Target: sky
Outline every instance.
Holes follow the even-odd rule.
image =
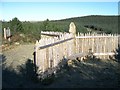
[[[0,5],[0,17],[2,17],[2,20],[8,21],[14,19],[12,18],[16,17],[21,21],[43,21],[47,19],[52,20],[58,20],[67,18],[76,17],[91,15],[118,15],[118,2],[1,2]]]
[[[120,0],[0,0],[0,1],[5,2],[119,2]]]

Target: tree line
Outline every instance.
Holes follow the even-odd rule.
[[[29,39],[31,38],[32,40],[27,40],[30,41],[35,41],[36,39],[40,39],[41,37],[40,38],[41,31],[51,31],[64,32],[68,32],[69,28],[69,26],[70,22],[74,22],[76,26],[77,32],[81,32],[84,33],[88,32],[87,29],[88,28],[89,28],[96,32],[97,31],[99,31],[103,33],[119,33],[118,28],[119,20],[119,16],[101,16],[93,15],[95,16],[91,15],[93,16],[78,17],[65,19],[59,20],[51,20],[47,19],[43,21],[39,21],[35,22],[25,21],[23,22],[21,21],[16,17],[9,21],[2,21],[2,32],[4,27],[5,28],[9,27],[13,36],[16,35],[23,34],[27,37],[23,39],[25,40],[26,38]]]

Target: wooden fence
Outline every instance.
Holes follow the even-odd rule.
[[[63,57],[67,57],[75,53],[74,49],[75,51],[74,47],[76,45],[72,45],[74,44],[74,36],[72,34],[66,33],[64,33],[58,37],[50,38],[43,38],[36,42],[36,51],[35,49],[36,55],[36,64],[42,72],[46,71],[48,68],[52,68],[57,66],[60,61],[61,63],[61,59],[62,61]]]
[[[113,56],[118,48],[118,35],[116,34],[92,34],[88,33],[86,34],[78,33],[78,36],[76,38],[76,53],[88,52],[90,50],[92,51],[94,55],[98,58],[105,59],[109,59],[109,56]]]
[[[42,73],[43,72],[50,68],[56,67],[61,61],[65,56],[66,58],[68,57],[75,54],[79,53],[83,53],[88,52],[91,48],[91,50],[96,57],[104,59],[109,59],[109,55],[110,56],[114,55],[116,50],[118,47],[118,35],[114,34],[92,34],[88,33],[86,34],[78,33],[77,36],[73,36],[75,35],[69,33],[65,33],[59,34],[57,33],[58,36],[56,37],[47,38],[43,38],[36,42],[35,50],[36,54],[36,65],[39,67],[38,72],[40,69]],[[56,33],[50,33],[52,34],[56,34]],[[46,35],[48,33],[47,31]]]

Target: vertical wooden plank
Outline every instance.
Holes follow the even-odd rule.
[[[104,50],[105,38],[102,38],[102,51],[104,54]],[[104,60],[104,55],[102,57]]]
[[[105,39],[104,43],[103,47],[104,45],[104,54],[106,52],[106,38],[107,40],[106,36],[104,39]],[[104,55],[104,59],[106,59],[106,56]]]
[[[82,51],[83,53],[83,49],[84,45],[83,47],[84,43],[84,38],[81,38],[82,42]]]
[[[57,46],[57,65],[58,65],[60,61],[59,50],[59,43]]]
[[[46,71],[47,67],[46,69],[46,60],[47,62],[46,57],[46,47],[44,50],[44,69],[42,70]]]
[[[70,55],[74,54],[73,53],[73,40],[71,40],[70,43],[71,44],[70,47]]]
[[[83,47],[83,52],[86,52],[86,38],[82,39],[84,40]],[[86,34],[85,35],[86,37]]]
[[[48,70],[49,66],[49,56],[50,58],[49,53],[49,48],[50,47],[46,48],[46,67]]]
[[[57,66],[58,64],[60,59],[59,52],[59,43],[56,48],[57,50],[56,49],[57,53]]]
[[[78,52],[79,54],[82,50],[82,39],[80,37],[78,40]]]
[[[74,40],[74,55],[76,52],[76,41],[75,36],[73,40]]]
[[[65,56],[67,56],[67,42],[63,42],[65,43]]]
[[[54,67],[56,67],[57,63],[56,57],[57,57],[56,44],[54,47]]]
[[[67,44],[67,57],[70,56],[70,51],[71,47],[70,49],[71,44],[70,46],[70,41],[68,41]]]
[[[46,55],[45,57],[46,51],[47,50],[43,49],[43,73],[45,70],[45,59]]]
[[[94,49],[94,44],[95,46],[94,42],[94,38],[92,38],[92,52],[94,53],[95,52]]]
[[[99,43],[99,39],[100,38],[96,38],[96,45],[96,52],[99,53],[99,44],[98,45],[97,43]],[[98,57],[99,59],[99,54]]]
[[[53,45],[51,48],[51,54],[50,65],[51,69],[53,66]]]
[[[44,54],[43,50],[38,51],[40,52],[39,55],[39,65],[41,69],[42,72],[43,70],[44,66],[43,68],[44,64]],[[43,53],[42,54],[42,52],[43,52]]]
[[[6,30],[6,28],[4,28],[4,39],[7,39]]]
[[[55,68],[57,65],[57,46],[56,44],[54,50],[55,48]]]
[[[115,36],[115,40],[116,44],[115,46],[115,50],[118,49],[119,41],[119,36]]]
[[[41,58],[39,57],[43,54],[41,54],[41,50],[38,50],[37,53],[37,61],[36,61],[38,66],[41,71],[42,71],[42,65],[39,63],[43,62],[41,60],[42,56]]]
[[[110,50],[109,48],[109,53],[111,53],[113,49],[112,37],[112,34],[109,38],[109,46]],[[108,54],[108,58],[109,60],[109,56]],[[110,45],[111,43],[111,47]]]
[[[89,48],[88,38],[86,38],[86,52],[88,52]],[[88,33],[87,34],[88,36]]]
[[[108,39],[107,44],[107,52],[109,52],[109,44],[110,46],[109,41],[109,37],[106,39]],[[108,55],[106,55],[107,60],[108,59]]]
[[[86,39],[84,37],[83,42],[83,52],[87,51],[86,50],[86,41],[85,43]]]
[[[76,41],[76,53],[78,53],[79,47],[78,48],[79,43],[78,45],[78,40],[79,39],[75,38],[76,39],[75,43]]]
[[[63,52],[62,48],[62,44],[59,44],[59,56],[60,58],[59,63],[61,61],[62,57],[62,50]]]
[[[53,45],[52,48],[52,66],[53,68],[55,64],[55,60],[54,59],[55,57],[54,52],[55,54],[54,47]],[[55,41],[53,37],[52,43],[56,42]]]
[[[8,36],[12,35],[11,34],[11,31],[9,27],[8,28]],[[10,43],[11,40],[9,36],[8,40]]]
[[[36,59],[36,65],[39,66],[38,60],[39,60],[38,56],[39,58],[39,53],[40,53],[37,47],[38,46],[35,47],[36,57],[35,55]]]
[[[99,45],[99,52],[102,53],[102,38],[100,38],[99,41],[100,42]],[[102,55],[100,55],[100,59],[102,59]]]
[[[86,48],[85,47],[86,50],[84,51],[88,52],[88,48],[89,46],[88,42],[88,38],[86,38],[85,42]],[[85,35],[87,36],[87,34]]]
[[[48,68],[50,68],[50,64],[51,56],[51,47],[49,47],[49,54],[48,65],[49,63]]]
[[[105,38],[102,38],[102,53],[104,53],[104,44]],[[102,59],[104,59],[104,55],[103,54]]]

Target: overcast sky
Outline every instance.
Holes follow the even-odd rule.
[[[0,18],[1,16],[3,21],[4,20],[8,21],[15,17],[22,21],[42,21],[47,19],[48,18],[50,20],[56,20],[68,18],[72,17],[76,17],[90,15],[118,15],[118,2],[3,2],[1,3],[0,4],[1,11],[0,14],[1,15]]]

